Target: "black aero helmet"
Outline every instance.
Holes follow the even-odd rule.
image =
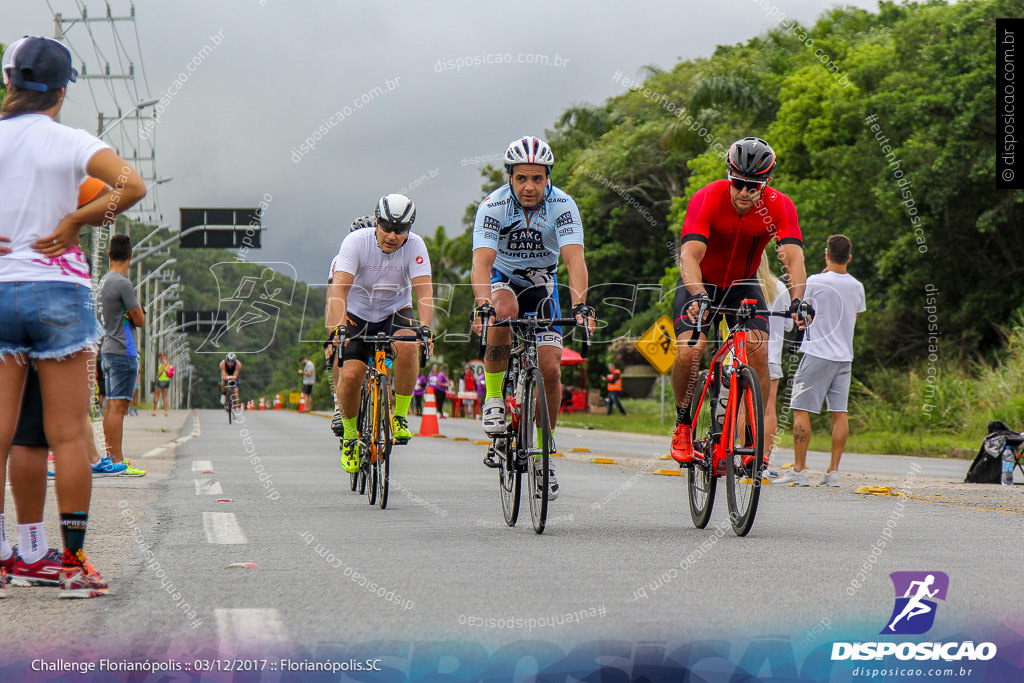
[[[727,171],[741,177],[765,181],[771,176],[776,163],[776,156],[774,151],[765,140],[755,137],[748,137],[735,141],[729,148],[726,160]]]

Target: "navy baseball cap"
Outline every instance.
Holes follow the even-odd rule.
[[[68,81],[75,82],[79,73],[72,67],[72,58],[69,49],[58,41],[44,37],[27,37],[18,41],[4,53],[4,70],[13,85],[19,88],[43,92],[51,91],[66,87]]]

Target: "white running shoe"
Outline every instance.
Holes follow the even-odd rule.
[[[809,486],[809,476],[807,470],[805,469],[798,472],[793,469],[789,469],[781,476],[773,481],[776,484],[791,484],[803,487]]]
[[[490,436],[496,436],[501,434],[506,430],[505,413],[505,403],[503,398],[487,398],[483,406],[482,413],[483,430]]]
[[[821,487],[840,488],[839,479],[839,471],[832,471],[830,472],[826,472],[821,482],[816,486]]]

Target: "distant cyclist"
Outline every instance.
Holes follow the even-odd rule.
[[[335,435],[339,437],[343,436],[343,424],[337,395],[331,390],[335,408],[331,424],[331,428]],[[353,221],[346,237],[351,233],[364,228],[375,228],[375,220],[374,216],[361,216]],[[327,283],[329,286],[333,281],[335,268],[338,257],[336,254],[330,265]],[[340,362],[333,365],[333,376],[332,387],[336,386],[339,380]],[[325,357],[330,358],[332,344],[329,340],[324,346]],[[325,319],[327,312],[327,305],[325,305]]]
[[[550,173],[555,159],[548,144],[537,137],[525,136],[510,142],[504,160],[509,183],[493,190],[480,204],[475,219],[471,281],[477,305],[473,328],[479,334],[481,313],[493,311],[498,320],[534,314],[540,317],[561,317],[556,272],[559,256],[566,263],[573,315],[579,323],[594,327],[593,312],[586,304],[588,274],[584,256],[583,228],[578,209],[572,198],[551,184]],[[501,391],[510,353],[511,331],[506,326],[488,330],[484,361],[486,392],[482,413],[483,429],[489,435],[498,435],[506,429],[504,399]],[[543,376],[551,429],[555,426],[561,399],[560,368],[562,341],[560,329],[547,327],[540,334],[538,360]],[[549,472],[549,500],[557,498],[558,484],[552,467]],[[483,462],[490,467],[497,467],[498,463],[487,457]]]
[[[424,240],[411,232],[416,212],[414,203],[403,194],[389,194],[380,198],[375,213],[374,230],[355,230],[343,240],[335,261],[328,292],[327,330],[335,344],[350,336],[383,333],[396,336],[429,337],[433,311],[433,296],[430,260]],[[346,341],[340,351],[341,370],[335,388],[343,424],[341,467],[347,472],[356,472],[359,466],[358,415],[360,394],[371,345],[362,341]],[[413,436],[406,421],[419,366],[418,347],[414,344],[395,344],[394,376],[395,402],[391,433],[396,443],[405,445]],[[419,322],[412,314],[412,291],[416,294]]]
[[[755,299],[759,309],[765,309],[765,300],[755,275],[765,248],[771,239],[776,239],[779,257],[788,273],[788,283],[794,317],[801,305],[806,279],[801,233],[794,204],[790,198],[777,190],[767,188],[776,164],[776,154],[764,139],[749,137],[733,142],[726,157],[726,178],[715,181],[697,191],[689,201],[682,230],[681,275],[675,292],[674,313],[678,350],[672,373],[677,415],[671,448],[671,456],[681,464],[693,461],[692,437],[689,413],[701,357],[706,344],[707,332],[702,332],[694,346],[689,345],[702,302],[708,307],[702,325],[703,330],[714,329],[721,316],[715,312],[719,307],[737,308],[743,299]],[[768,319],[757,315],[750,324],[748,358],[758,376],[763,399],[767,401],[770,384],[768,369]],[[726,315],[730,327],[735,324],[734,316]]]
[[[232,406],[237,405],[238,399],[238,381],[242,365],[241,361],[237,359],[236,354],[230,351],[219,365],[221,376],[221,391],[225,401],[231,401]],[[232,393],[232,397],[227,397],[228,382],[233,380]]]

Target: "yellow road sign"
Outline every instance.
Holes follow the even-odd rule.
[[[665,375],[670,373],[676,355],[675,342],[675,337],[671,319],[667,316],[661,316],[634,344],[635,348],[643,355],[660,374]]]
[[[289,404],[300,404],[301,392],[289,392]]]

